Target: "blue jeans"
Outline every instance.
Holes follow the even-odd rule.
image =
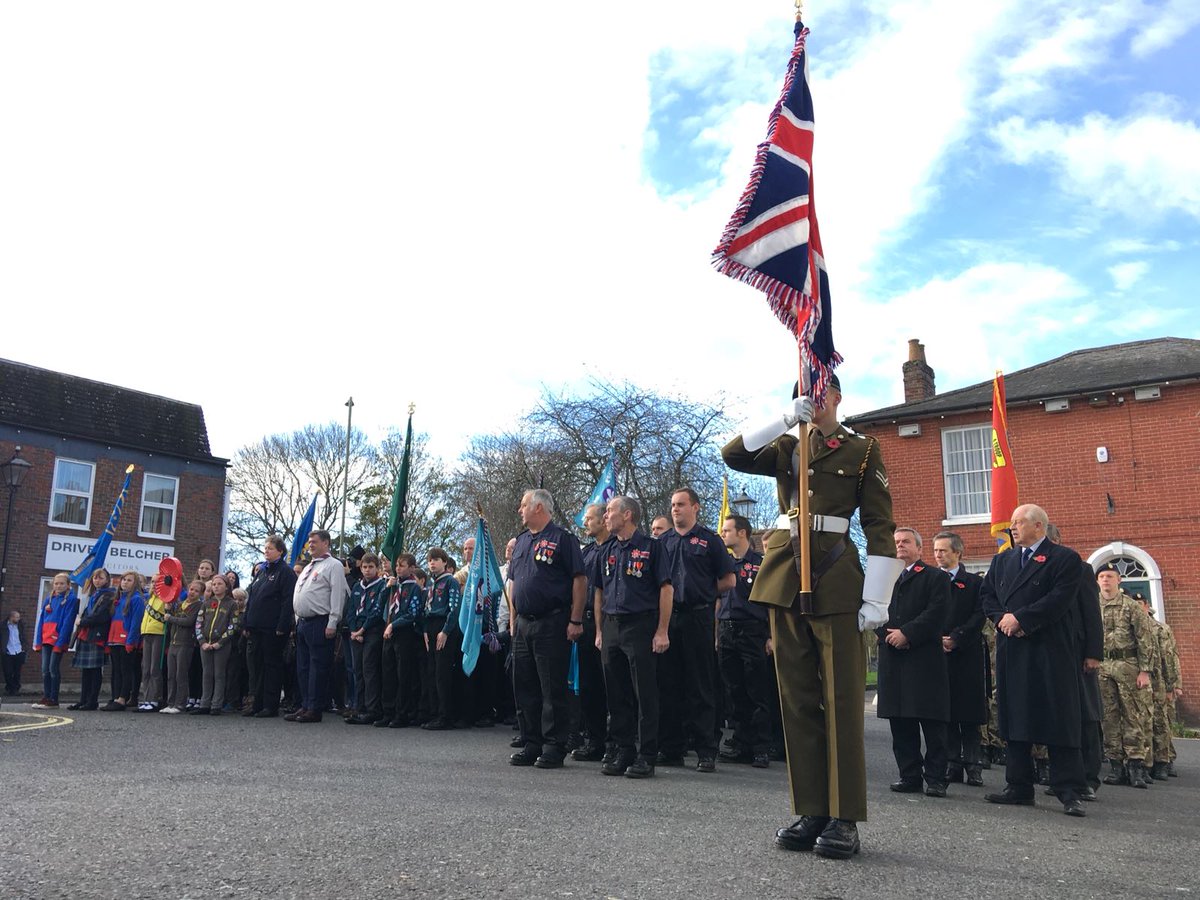
[[[44,697],[57,703],[60,688],[62,659],[64,654],[53,652],[51,645],[47,645],[42,648],[41,655],[41,663]]]
[[[325,631],[329,616],[319,616],[308,619],[301,619],[297,622],[296,635],[296,650],[297,672],[302,708],[318,716],[324,711],[328,702],[330,672],[333,653],[333,640],[325,637]]]

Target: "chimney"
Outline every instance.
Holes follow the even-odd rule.
[[[909,360],[902,366],[903,376],[905,404],[914,403],[935,397],[934,370],[926,363],[925,349],[918,339],[909,339]]]

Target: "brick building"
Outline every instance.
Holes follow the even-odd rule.
[[[202,557],[220,562],[227,506],[226,475],[227,460],[211,455],[203,413],[199,406],[0,359],[0,461],[9,460],[19,446],[21,457],[33,466],[13,496],[11,534],[5,535],[9,553],[0,616],[16,607],[32,630],[37,604],[55,573],[74,569],[104,529],[130,463],[135,466],[122,516],[105,564],[114,574],[133,569],[149,576],[156,572],[160,559],[171,554],[181,559],[189,573]],[[0,485],[0,526],[8,515],[9,492]],[[38,681],[27,661],[25,683]],[[75,670],[64,665],[64,679],[73,679]]]
[[[1019,481],[1019,500],[1044,507],[1068,544],[1094,565],[1114,559],[1123,572],[1123,588],[1150,596],[1157,617],[1171,626],[1179,644],[1185,692],[1181,707],[1192,717],[1200,716],[1200,556],[1195,549],[1200,530],[1200,341],[1163,338],[1078,351],[1005,376],[1010,445]],[[848,425],[879,438],[889,474],[897,523],[916,527],[928,541],[937,530],[952,529],[964,538],[968,568],[984,571],[995,548],[990,533],[991,380],[938,395],[922,344],[913,339],[904,369],[905,403],[849,417]]]

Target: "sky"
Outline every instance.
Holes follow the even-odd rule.
[[[511,428],[544,390],[579,392],[591,378],[621,380],[725,406],[735,424],[781,411],[796,373],[796,347],[757,291],[714,273],[709,257],[747,181],[793,42],[791,0],[612,1],[599,6],[535,0],[499,7],[440,4],[267,2],[155,3],[0,5],[0,288],[4,309],[0,356],[202,405],[214,454],[227,457],[264,435],[345,418],[347,397],[354,397],[354,423],[374,438],[403,423],[410,401],[434,451],[453,462],[471,435]],[[1034,5],[1007,0],[811,0],[805,7],[816,130],[814,172],[847,415],[900,402],[908,339],[921,339],[941,392],[1083,348],[1161,336],[1200,337],[1200,5],[1193,0],[1044,0]]]

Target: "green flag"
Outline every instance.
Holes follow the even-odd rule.
[[[396,558],[404,551],[405,519],[413,437],[412,424],[412,411],[410,407],[403,455],[389,513],[388,528],[381,547],[382,554],[394,563]]]

